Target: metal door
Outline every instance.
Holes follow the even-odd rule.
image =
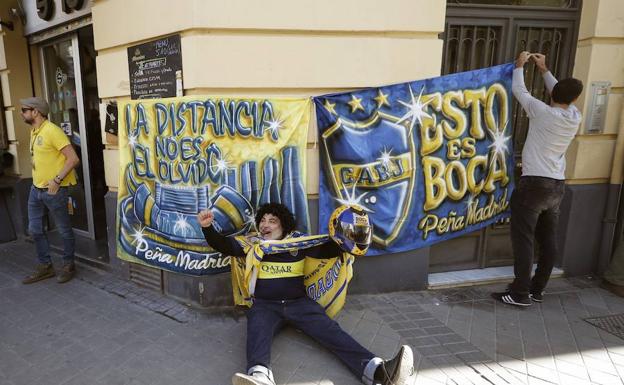
[[[448,0],[444,40],[442,74],[447,74],[483,68],[513,61],[520,51],[540,52],[546,54],[548,67],[557,78],[571,77],[574,62],[580,17],[581,0]],[[513,263],[509,233],[509,221],[507,220],[468,235],[432,246],[430,256],[430,272],[508,265]],[[520,175],[521,155],[528,128],[528,119],[515,101],[512,114],[515,169],[516,178]],[[529,64],[525,76],[527,87],[532,94],[548,102],[548,96],[544,91],[542,76]]]

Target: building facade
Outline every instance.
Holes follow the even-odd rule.
[[[180,35],[184,95],[254,96],[310,96],[428,78],[512,61],[519,50],[540,51],[551,57],[549,64],[557,77],[575,76],[587,86],[578,103],[585,119],[567,154],[566,196],[562,206],[560,236],[562,255],[558,265],[568,276],[600,272],[607,266],[614,244],[622,238],[621,194],[624,160],[624,5],[620,0],[490,0],[391,0],[381,5],[373,0],[318,1],[301,3],[282,0],[256,1],[183,1],[113,0],[4,0],[0,6],[0,76],[2,88],[0,123],[0,150],[13,155],[13,162],[5,168],[4,219],[18,237],[26,235],[27,221],[26,204],[31,178],[28,128],[19,115],[19,99],[33,94],[46,97],[51,106],[50,119],[65,128],[81,157],[80,181],[68,203],[78,238],[78,251],[83,262],[118,273],[140,284],[201,305],[229,303],[229,274],[192,277],[121,261],[116,255],[115,238],[119,159],[116,135],[105,130],[110,102],[123,103],[131,98],[128,47],[172,35]],[[477,232],[429,247],[402,253],[358,259],[352,292],[377,292],[427,288],[429,273],[512,265],[508,223],[502,222]],[[315,122],[310,123],[307,150],[307,195],[313,227],[318,209],[319,161]],[[516,107],[514,114],[516,164],[521,164],[520,153],[526,132],[526,119]],[[529,83],[537,92],[543,85],[530,72]]]

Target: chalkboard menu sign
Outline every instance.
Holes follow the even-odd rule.
[[[157,40],[134,46],[128,48],[128,61],[130,77],[130,81],[131,99],[156,98],[172,97],[176,96],[176,76],[181,77],[182,64],[181,57],[181,42],[180,35],[173,35]]]

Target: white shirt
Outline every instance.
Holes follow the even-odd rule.
[[[580,111],[571,103],[567,109],[550,106],[532,96],[527,89],[524,82],[523,68],[517,68],[513,71],[512,92],[526,112],[529,119],[529,130],[522,153],[522,176],[541,176],[561,180],[565,180],[565,154],[568,147],[578,130],[582,117]],[[549,71],[543,74],[546,87],[550,94],[557,81]]]

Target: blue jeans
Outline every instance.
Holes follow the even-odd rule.
[[[62,186],[55,195],[48,194],[46,189],[39,189],[34,186],[31,186],[28,203],[28,212],[29,222],[28,229],[34,240],[38,259],[40,263],[44,264],[51,263],[51,258],[49,252],[49,243],[43,225],[43,220],[46,207],[52,216],[63,241],[64,246],[63,257],[64,264],[72,263],[74,261],[75,239],[67,206],[68,196],[68,189]]]
[[[356,341],[340,327],[338,323],[327,316],[324,310],[319,304],[307,297],[285,301],[255,299],[251,308],[247,310],[247,369],[258,364],[270,368],[270,360],[271,346],[273,338],[285,324],[289,324],[303,332],[334,353],[358,378],[362,378],[366,366],[375,356]]]

